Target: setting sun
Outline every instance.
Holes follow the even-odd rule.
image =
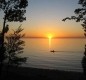
[[[48,38],[51,39],[53,37],[52,34],[48,34]]]

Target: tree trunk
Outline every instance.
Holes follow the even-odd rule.
[[[1,38],[0,43],[1,41],[0,46],[0,77],[1,79],[3,65],[4,55],[5,50],[4,43],[4,39],[5,31],[4,33],[6,21],[6,16],[4,16],[3,29],[2,28]]]

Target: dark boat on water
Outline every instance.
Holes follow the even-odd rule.
[[[49,51],[52,52],[53,52],[53,53],[57,51],[53,50]]]

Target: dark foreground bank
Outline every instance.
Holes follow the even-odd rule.
[[[3,72],[2,80],[86,80],[84,75],[82,75],[84,74],[80,72],[76,72],[62,71],[56,70],[44,69],[30,68],[22,67],[10,67],[9,71],[8,71],[4,69]]]

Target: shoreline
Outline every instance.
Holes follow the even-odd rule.
[[[58,70],[46,69],[37,68],[25,67],[10,67],[8,71],[8,72],[7,74],[5,69],[3,72],[3,75],[2,80],[6,80],[8,77],[8,80],[17,80],[15,79],[24,80],[84,80],[85,78],[85,77],[82,72],[67,71]]]

